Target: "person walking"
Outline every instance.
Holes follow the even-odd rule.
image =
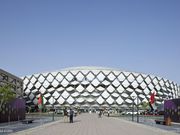
[[[100,109],[99,113],[99,117],[100,119],[102,115],[102,111]]]
[[[110,110],[108,110],[108,118],[110,115]]]
[[[63,111],[64,115],[64,122],[67,122],[68,117],[68,113],[66,108],[65,107]]]
[[[69,116],[70,120],[70,123],[73,123],[73,118],[74,112],[71,108],[70,110],[69,114],[70,112],[70,118]]]

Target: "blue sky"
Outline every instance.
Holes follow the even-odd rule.
[[[81,66],[99,66],[116,68],[128,71],[132,71],[155,75],[169,79],[174,81],[180,84],[180,64],[179,60],[180,56],[180,0],[75,0],[0,0],[0,68],[8,71],[16,75],[21,76],[42,72],[57,70],[68,67]]]

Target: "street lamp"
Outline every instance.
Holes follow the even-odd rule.
[[[53,97],[53,101],[52,106],[53,112],[52,117],[52,121],[54,121],[54,95]]]
[[[139,100],[137,95],[137,97],[133,96],[132,97],[132,104],[133,102],[132,107],[132,121],[134,121],[134,104],[135,104],[134,100],[137,99],[137,103],[136,107],[137,111],[137,123],[139,123],[139,109],[138,104],[139,106]]]
[[[132,96],[132,102],[133,100],[132,104],[133,102],[132,107],[132,121],[134,121],[134,102],[135,96]]]
[[[137,96],[137,123],[139,123],[139,98]]]

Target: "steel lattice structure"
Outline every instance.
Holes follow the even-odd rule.
[[[180,89],[179,85],[169,80],[155,76],[151,75],[132,72],[127,72],[109,68],[91,67],[78,67],[74,68],[69,68],[54,72],[41,73],[23,77],[24,87],[24,97],[26,97],[27,105],[36,105],[38,98],[39,94],[42,94],[44,98],[44,105],[50,106],[53,104],[57,106],[65,106],[63,105],[71,106],[69,105],[84,107],[104,107],[111,107],[128,106],[132,104],[133,100],[137,103],[137,98],[141,102],[148,102],[152,92],[156,92],[156,105],[161,104],[165,98],[177,98],[179,93]]]

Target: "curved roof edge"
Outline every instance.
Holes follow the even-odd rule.
[[[68,70],[120,70],[115,68],[104,67],[96,66],[98,67],[94,66],[80,66],[78,67],[73,67],[65,68],[61,69],[61,71]]]
[[[50,71],[46,71],[38,73],[35,73],[30,75],[26,75],[21,77],[22,78],[26,76],[30,76],[34,75],[43,74],[54,72],[68,71],[71,70],[113,70],[123,72],[129,72],[141,74],[147,75],[148,74],[137,72],[131,71],[127,71],[116,68],[105,67],[97,66],[77,66],[79,67],[74,66],[76,67],[71,67],[63,68],[58,70]]]
[[[156,77],[165,79],[175,83],[180,86],[177,82],[171,80],[166,78],[167,77],[160,77],[160,76],[148,73],[137,72],[133,71],[129,71],[123,70],[116,68],[103,67],[99,66],[80,66],[76,67],[77,66],[73,67],[63,68],[59,70],[49,71],[47,71],[39,73],[35,73],[30,75],[26,75],[20,78],[22,78],[22,79],[27,76],[28,77],[34,75],[45,74],[55,72],[67,71],[74,70],[113,70],[123,72],[127,72],[140,74],[145,75],[150,75]]]

